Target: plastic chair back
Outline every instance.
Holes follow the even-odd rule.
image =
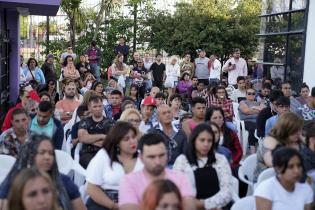
[[[265,180],[270,178],[276,175],[274,168],[268,168],[266,169],[260,173],[259,177],[258,175],[257,183],[255,187],[256,187],[262,182]]]
[[[2,183],[12,168],[16,160],[16,158],[12,156],[6,155],[1,154],[0,157],[0,184]]]
[[[233,205],[231,208],[231,210],[254,210],[256,209],[255,200],[254,196],[248,196],[250,197],[245,197],[239,200],[235,203]]]

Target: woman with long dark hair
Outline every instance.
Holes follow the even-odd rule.
[[[37,60],[34,58],[29,58],[28,62],[27,63],[27,67],[23,69],[23,74],[26,79],[26,81],[27,83],[31,81],[31,80],[35,80],[40,84],[45,84],[46,82],[45,77],[43,71],[39,68]]]
[[[81,198],[79,193],[78,188],[69,177],[60,173],[57,166],[55,154],[53,146],[52,141],[49,137],[42,135],[33,135],[22,147],[19,155],[13,167],[2,184],[0,188],[0,199],[5,203],[14,178],[22,170],[34,166],[48,173],[54,184],[54,186],[57,190],[59,202],[60,207],[64,210],[84,210],[86,209]]]
[[[179,156],[176,160],[173,167],[174,170],[178,170],[184,172],[189,178],[196,194],[197,209],[221,209],[226,207],[232,200],[231,187],[231,180],[232,176],[229,164],[224,156],[215,152],[215,135],[209,124],[203,123],[195,127],[190,136],[187,150],[185,154]]]
[[[87,202],[87,206],[89,210],[101,210],[118,209],[118,190],[121,178],[126,174],[134,171],[141,170],[143,166],[141,161],[137,157],[137,129],[131,124],[127,122],[119,122],[112,127],[105,140],[104,139],[103,147],[94,157],[90,162],[87,169],[87,192],[90,197]]]
[[[238,168],[241,159],[243,154],[242,148],[240,144],[240,142],[236,133],[226,125],[224,118],[224,112],[222,108],[216,107],[212,107],[207,110],[205,120],[207,122],[212,122],[218,125],[220,129],[220,138],[219,145],[223,146],[227,148],[231,151],[232,159],[231,167],[234,169]]]

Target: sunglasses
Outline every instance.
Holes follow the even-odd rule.
[[[255,95],[255,93],[253,92],[248,92],[247,95]]]

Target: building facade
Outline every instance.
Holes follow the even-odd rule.
[[[315,44],[311,37],[314,37],[315,33],[314,29],[315,19],[315,1],[307,0],[262,0],[261,28],[259,36],[260,38],[258,61],[263,65],[265,76],[272,78],[274,82],[279,83],[282,81],[290,81],[294,90],[298,92],[300,87],[303,82],[307,82],[311,87],[315,86],[315,81],[311,81],[309,77],[314,77],[315,73],[310,69],[311,53],[314,53]]]

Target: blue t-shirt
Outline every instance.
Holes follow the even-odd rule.
[[[77,186],[67,175],[61,174],[60,174],[65,188],[67,192],[70,199],[71,201],[80,197],[80,193]],[[0,194],[0,199],[7,199],[12,182],[6,179],[1,185]]]

